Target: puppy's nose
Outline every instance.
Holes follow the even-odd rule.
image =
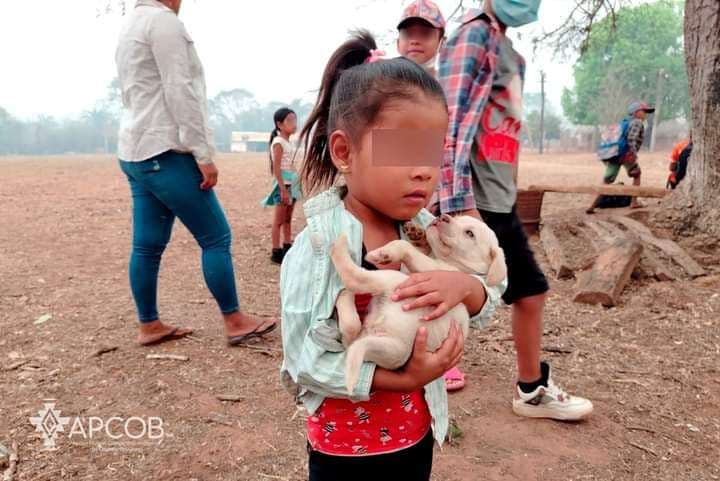
[[[444,214],[440,216],[439,221],[445,223],[450,223],[452,219],[450,215],[446,214]]]

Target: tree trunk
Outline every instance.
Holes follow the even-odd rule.
[[[696,226],[710,234],[720,234],[720,0],[687,0],[685,8],[685,25],[684,30],[686,59],[692,108],[692,135],[694,146],[682,192],[690,200],[692,215],[696,216]]]

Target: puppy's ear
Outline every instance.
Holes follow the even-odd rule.
[[[507,268],[505,260],[504,252],[500,247],[494,246],[490,250],[490,255],[491,261],[487,277],[487,282],[490,287],[497,285],[503,281],[507,276]]]

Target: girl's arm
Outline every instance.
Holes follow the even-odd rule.
[[[282,177],[281,165],[283,153],[282,145],[277,143],[272,146],[273,174],[281,189],[285,188],[284,187],[284,181]]]
[[[489,287],[482,276],[450,271],[435,271],[413,274],[402,284],[398,288],[392,299],[398,301],[413,297],[417,298],[403,307],[406,311],[431,306],[436,309],[424,318],[428,322],[443,316],[451,309],[460,303],[464,303],[471,316],[471,325],[484,324],[490,317],[499,304],[501,296],[505,289],[507,284],[506,280],[495,286]]]

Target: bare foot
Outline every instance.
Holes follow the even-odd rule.
[[[277,321],[273,319],[265,319],[253,316],[246,315],[239,312],[236,312],[231,314],[223,315],[225,325],[226,337],[231,338],[241,336],[254,332],[260,333],[264,331],[277,323]]]
[[[162,323],[159,319],[155,321],[141,324],[140,328],[140,332],[137,338],[137,342],[143,346],[147,346],[156,344],[167,341],[179,339],[189,335],[194,332],[192,328],[182,327],[177,327]]]

